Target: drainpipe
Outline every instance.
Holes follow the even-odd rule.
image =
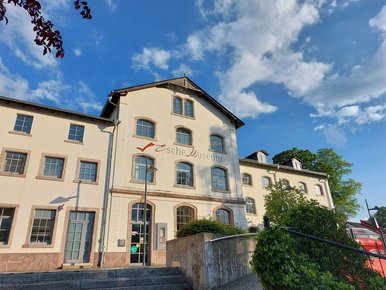
[[[108,100],[110,104],[111,104],[117,108],[116,119],[114,119],[114,126],[113,130],[110,134],[107,170],[106,177],[105,196],[103,208],[103,213],[101,227],[101,257],[99,267],[103,267],[105,260],[105,256],[108,246],[108,239],[110,227],[111,207],[112,188],[114,184],[115,170],[117,145],[118,129],[118,125],[122,122],[119,119],[119,106],[111,102],[113,91],[110,95]],[[114,155],[113,154],[113,148],[115,147]],[[114,136],[115,138],[115,146],[114,145]],[[117,129],[117,134],[114,133]]]

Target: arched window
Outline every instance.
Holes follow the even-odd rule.
[[[246,198],[246,211],[247,213],[256,214],[255,201],[254,199],[250,198]]]
[[[178,162],[176,166],[176,182],[178,185],[193,186],[193,167],[190,163],[182,162]]]
[[[182,105],[183,103],[182,98],[175,96],[173,98],[173,113],[178,114],[180,114],[181,115],[183,111],[183,107]]]
[[[298,185],[299,190],[304,193],[307,193],[308,192],[306,184],[303,182],[299,182]]]
[[[211,170],[212,189],[215,190],[223,191],[227,191],[228,189],[228,181],[227,172],[225,169],[218,167],[213,167]]]
[[[228,210],[221,208],[216,210],[216,221],[218,221],[224,224],[228,224],[227,225],[231,224],[230,214]]]
[[[262,178],[262,184],[264,189],[269,189],[272,183],[271,182],[271,178],[264,176]]]
[[[316,184],[315,187],[315,194],[320,196],[324,195],[323,190],[321,186]]]
[[[211,135],[210,138],[210,149],[217,152],[224,152],[224,142],[223,137],[222,137],[218,135]]]
[[[177,128],[176,133],[176,143],[181,144],[188,145],[192,145],[192,138],[191,131],[185,128]]]
[[[281,189],[284,190],[289,189],[290,185],[289,181],[286,179],[280,179],[280,181]]]
[[[155,136],[155,126],[153,122],[143,119],[139,119],[137,120],[136,129],[136,135],[150,138],[154,138]]]
[[[252,177],[251,175],[247,173],[243,173],[242,176],[242,183],[245,185],[250,185],[251,187],[252,183]]]
[[[193,117],[194,115],[193,106],[193,102],[188,100],[184,100],[184,115],[188,117]]]
[[[146,156],[140,156],[135,156],[134,158],[134,162],[133,179],[139,181],[145,181],[146,169],[146,163],[148,167],[148,168],[154,166],[154,159],[151,158]],[[147,176],[147,181],[150,182],[154,182],[154,171],[149,171],[148,169]]]
[[[177,230],[179,230],[186,224],[187,224],[195,219],[195,211],[192,207],[186,206],[181,206],[177,208]]]

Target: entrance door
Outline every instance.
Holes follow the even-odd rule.
[[[144,243],[144,203],[137,203],[132,206],[131,230],[132,236],[131,235],[130,253],[130,264],[143,264],[144,252],[143,241]],[[151,240],[151,212],[151,206],[147,205],[147,209],[146,226],[146,234],[145,259],[145,263],[149,265],[149,259]]]
[[[87,212],[71,211],[70,214],[66,243],[65,256],[65,263],[86,263],[90,261],[91,242],[92,240],[94,221],[94,212]]]

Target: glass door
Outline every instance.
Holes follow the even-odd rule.
[[[130,264],[143,264],[144,254],[144,249],[145,247],[145,263],[149,265],[149,259],[151,240],[151,206],[148,205],[146,211],[147,215],[146,220],[146,245],[144,248],[144,203],[137,203],[132,206],[131,232],[130,257]]]
[[[85,212],[71,211],[70,214],[68,229],[66,241],[65,258],[65,263],[86,263],[90,261],[91,242],[92,240],[94,220],[94,212]]]

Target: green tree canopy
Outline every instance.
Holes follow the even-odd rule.
[[[302,168],[314,171],[326,173],[328,176],[329,186],[336,210],[340,221],[345,221],[350,217],[355,216],[360,207],[355,196],[361,189],[361,183],[351,178],[345,179],[352,171],[352,164],[346,161],[331,148],[320,149],[315,154],[308,150],[293,148],[294,149],[284,151],[278,154],[273,157],[273,162],[277,164],[282,164],[296,157],[302,160]]]
[[[383,228],[386,228],[386,208],[385,206],[381,206],[378,210],[374,215],[374,216],[377,220],[379,226]]]

